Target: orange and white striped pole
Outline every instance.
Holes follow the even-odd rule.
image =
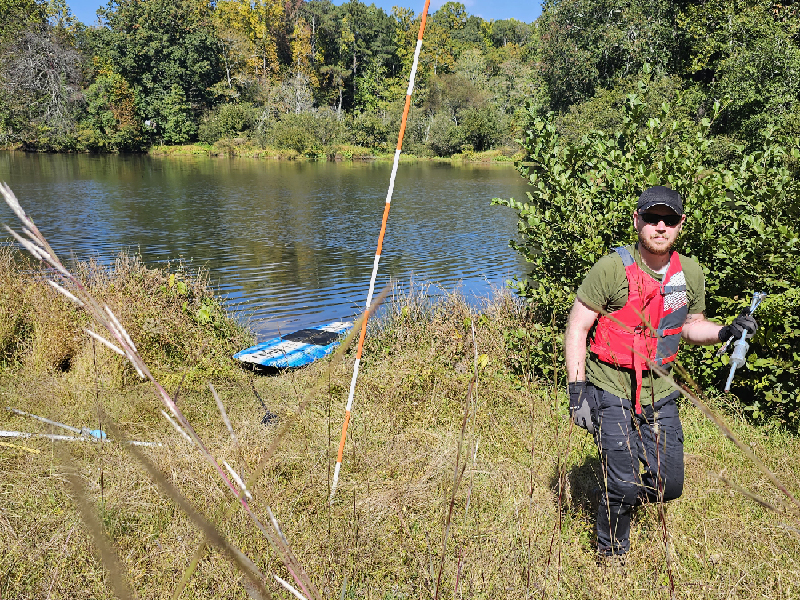
[[[381,226],[366,303],[366,312],[362,324],[348,397],[342,431],[330,494],[330,502],[332,502],[336,491],[342,463],[347,431],[351,415],[355,390],[367,327],[367,321],[374,291],[390,207],[403,141],[416,75],[430,0],[425,0],[409,81],[405,103],[390,179]]]

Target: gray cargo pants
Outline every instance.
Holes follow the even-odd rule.
[[[641,502],[656,501],[668,501],[679,497],[682,493],[684,478],[683,432],[676,402],[679,395],[677,391],[651,405],[643,406],[641,415],[636,415],[631,408],[631,401],[595,387],[596,401],[592,416],[595,428],[595,437],[601,461],[603,481],[597,519],[597,537],[598,551],[605,555],[626,554],[630,548],[630,525],[632,508]],[[640,474],[640,463],[644,472]]]

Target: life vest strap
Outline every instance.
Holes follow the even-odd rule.
[[[640,397],[643,379],[643,374],[645,363],[643,356],[647,351],[645,336],[635,336],[633,342],[633,365],[635,373],[636,382],[635,399],[635,412],[638,416],[642,413]]]
[[[619,255],[623,263],[623,266],[627,268],[629,266],[633,265],[635,261],[633,257],[629,251],[624,247],[614,247],[613,250],[615,252]]]
[[[657,337],[664,337],[668,335],[673,335],[682,333],[682,327],[678,327],[676,328],[659,328],[657,331]]]

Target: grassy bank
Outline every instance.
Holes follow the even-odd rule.
[[[217,157],[225,156],[282,160],[316,160],[349,161],[354,160],[393,161],[394,152],[384,152],[371,148],[346,144],[337,144],[314,151],[300,152],[294,149],[264,147],[244,138],[221,140],[213,144],[157,145],[150,148],[149,153],[154,156],[194,156],[198,155]],[[457,164],[466,162],[483,163],[511,163],[522,158],[522,154],[509,148],[498,148],[481,152],[464,152],[445,157],[419,156],[405,152],[401,155],[402,162],[414,162],[423,161],[444,162]]]
[[[170,387],[181,381],[189,385],[205,385],[205,380],[228,376],[235,371],[230,355],[252,339],[251,335],[228,316],[209,284],[206,272],[177,264],[155,269],[146,267],[137,257],[122,253],[110,267],[93,262],[82,262],[71,267],[96,299],[109,306],[125,325],[134,339],[140,352],[158,379]],[[25,257],[4,248],[0,252],[0,364],[3,378],[10,381],[22,381],[29,377],[54,376],[74,386],[87,386],[99,377],[104,385],[123,388],[137,377],[128,361],[87,337],[83,328],[94,328],[85,313],[47,284],[44,273]]]
[[[569,428],[562,395],[545,383],[527,383],[508,369],[511,359],[502,332],[525,324],[514,300],[500,293],[475,310],[455,295],[432,305],[424,294],[396,295],[367,338],[339,489],[332,507],[327,501],[354,356],[331,368],[329,361],[267,377],[240,370],[229,359],[231,347],[245,343],[245,335],[216,304],[213,321],[199,316],[205,298],[213,298],[202,278],[179,270],[151,270],[127,257],[109,271],[89,264],[81,267],[95,294],[112,302],[135,341],[215,457],[249,475],[283,426],[290,426],[254,490],[253,511],[266,523],[270,506],[301,563],[324,598],[432,598],[438,582],[438,598],[670,598],[670,577],[678,598],[790,598],[799,596],[800,520],[787,513],[778,515],[735,491],[710,474],[717,473],[777,505],[780,496],[766,478],[692,405],[681,406],[687,454],[685,494],[666,508],[667,557],[658,507],[644,506],[635,515],[631,554],[624,573],[597,564],[592,548],[598,466],[596,450],[585,432]],[[112,573],[99,559],[66,480],[71,462],[138,598],[170,598],[200,541],[202,535],[121,445],[27,439],[0,446],[3,500],[0,507],[0,597],[5,598],[110,598]],[[26,323],[21,343],[7,351],[0,386],[4,404],[75,426],[96,428],[99,403],[129,438],[165,444],[144,451],[173,485],[264,571],[292,580],[279,558],[241,509],[225,520],[228,493],[206,461],[163,420],[153,386],[140,383],[113,354],[91,344],[80,331],[82,317],[7,256],[0,282],[5,324],[12,313]],[[796,494],[800,490],[795,465],[800,439],[774,426],[753,426],[719,399],[714,402],[736,433]],[[182,598],[247,598],[241,576],[219,551],[207,551]],[[44,432],[50,429],[26,417],[1,411],[0,429]],[[212,380],[226,408],[238,441],[232,441],[204,380]],[[70,362],[43,350],[59,340],[73,344]],[[279,598],[291,597],[270,578],[266,586]],[[266,426],[260,397],[278,418]],[[317,384],[302,414],[297,407]],[[473,394],[467,392],[474,373],[478,373]],[[22,294],[21,305],[8,304]]]

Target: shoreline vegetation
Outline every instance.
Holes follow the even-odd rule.
[[[295,150],[256,146],[240,139],[219,140],[213,144],[200,143],[175,145],[154,145],[145,152],[139,153],[158,157],[185,156],[231,157],[295,161],[299,160],[360,161],[391,162],[394,158],[394,153],[358,146],[338,145],[325,148],[317,152],[300,153]],[[400,158],[400,162],[428,162],[512,164],[524,158],[524,152],[505,147],[478,152],[467,151],[444,157],[415,155],[404,151]],[[0,151],[11,152],[30,152],[21,145],[12,145],[0,146]],[[77,152],[81,154],[92,154],[88,152]]]
[[[389,12],[361,1],[299,0],[286,4],[278,0],[224,0],[200,5],[189,0],[114,0],[98,10],[95,23],[78,22],[64,0],[16,0],[5,6],[0,31],[0,144],[21,144],[38,151],[115,153],[146,151],[155,145],[216,144],[223,154],[242,152],[238,142],[314,156],[339,144],[391,153],[397,141],[422,15],[409,8],[395,7]],[[724,160],[741,145],[750,151],[778,137],[790,140],[800,134],[798,28],[800,11],[795,3],[754,2],[743,6],[658,1],[588,5],[582,0],[546,3],[534,23],[515,19],[485,20],[459,2],[446,2],[428,15],[406,124],[404,148],[415,156],[448,157],[518,146],[534,119],[553,113],[559,135],[575,142],[597,130],[611,132],[621,123],[621,110],[630,94],[639,94],[637,72],[652,69],[654,86],[644,99],[646,111],[656,114],[663,102],[684,98],[684,115],[701,124],[721,103],[711,131],[716,141],[711,151]]]
[[[390,162],[394,160],[394,151],[388,152],[366,147],[343,145],[335,145],[316,152],[300,153],[291,149],[263,148],[251,145],[242,140],[223,140],[213,144],[194,144],[175,146],[156,145],[149,149],[148,154],[158,156],[206,155],[212,157],[238,157],[289,160],[367,161]],[[479,152],[466,151],[443,157],[435,156],[423,156],[402,152],[400,158],[400,162],[450,162],[491,163],[510,164],[523,159],[524,152],[506,147],[492,149]]]
[[[266,524],[270,507],[298,560],[323,598],[515,597],[625,598],[791,598],[800,595],[800,519],[765,476],[705,415],[688,401],[681,404],[686,450],[685,495],[663,511],[655,504],[636,509],[631,552],[623,573],[595,561],[592,538],[601,474],[594,443],[568,420],[562,379],[537,380],[515,366],[527,364],[507,336],[532,324],[518,299],[501,289],[474,308],[456,293],[433,302],[422,289],[395,289],[367,335],[339,490],[332,506],[327,500],[354,355],[352,348],[338,365],[328,358],[303,369],[262,376],[235,365],[231,355],[253,337],[226,312],[202,272],[189,272],[179,264],[151,269],[134,256],[120,255],[110,268],[87,262],[70,266],[96,298],[112,307],[156,377],[165,386],[216,460],[225,460],[245,479],[253,473],[267,446],[279,443],[253,493],[250,509]],[[0,453],[3,501],[0,512],[0,595],[4,598],[112,598],[114,578],[121,578],[139,599],[171,597],[203,537],[122,444],[3,438]],[[39,266],[6,249],[0,256],[0,391],[5,405],[76,427],[100,428],[98,406],[127,438],[164,444],[142,451],[168,481],[264,572],[292,581],[278,554],[239,509],[226,517],[229,494],[209,463],[162,418],[153,384],[140,381],[129,363],[83,333],[89,318],[45,283]],[[800,492],[794,469],[800,438],[776,422],[752,423],[737,404],[711,392],[706,401],[729,425],[733,437],[751,449],[794,494]],[[249,584],[218,549],[203,554],[182,598],[247,598]],[[76,507],[83,501],[92,507],[121,567],[116,571],[94,551],[93,532]],[[0,429],[38,433],[65,433],[3,408]],[[212,383],[230,420],[233,438],[220,415],[207,383]],[[290,597],[270,574],[265,586],[276,598]],[[80,494],[68,483],[74,475],[83,485]],[[265,425],[265,409],[278,417]]]

